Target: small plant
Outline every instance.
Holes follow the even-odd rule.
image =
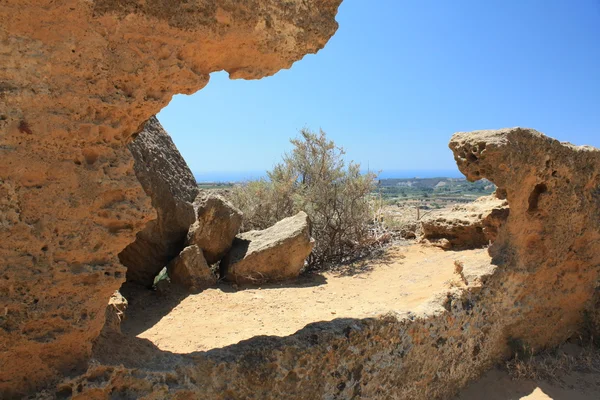
[[[169,281],[170,281],[170,279],[167,272],[167,268],[165,266],[154,279],[153,286],[156,287],[156,286],[159,282],[164,280]]]

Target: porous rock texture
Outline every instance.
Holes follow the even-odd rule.
[[[0,5],[0,267],[0,366],[0,398],[19,397],[85,367],[90,354],[91,344],[102,328],[108,299],[125,279],[125,270],[116,257],[156,215],[134,173],[133,158],[126,145],[137,131],[178,93],[192,94],[207,85],[210,72],[224,70],[233,78],[259,79],[291,66],[293,62],[322,48],[338,27],[334,19],[341,0],[297,1],[261,0],[123,1],[107,0],[3,0]]]
[[[444,239],[451,249],[469,249],[481,247],[488,245],[496,239],[499,227],[506,219],[509,213],[508,201],[497,198],[495,194],[488,196],[484,196],[471,203],[455,205],[449,210],[425,216],[421,221],[421,240],[425,240],[435,244]]]
[[[309,216],[302,211],[294,216],[283,219],[267,229],[258,231],[254,230],[243,233],[237,236],[230,251],[220,263],[221,276],[231,282],[251,284],[282,281],[297,278],[305,264],[306,259],[312,251],[315,241],[311,237]]]
[[[214,193],[201,193],[194,202],[194,208],[196,215],[196,221],[189,227],[189,231],[187,235],[187,245],[195,245],[202,249],[206,261],[210,264],[216,263],[222,259],[232,246],[233,241],[241,226],[243,218],[242,212],[236,208],[229,202],[219,195]]]
[[[124,346],[113,346],[119,354],[109,354],[84,375],[62,383],[57,390],[81,398],[93,395],[100,399],[117,395],[134,397],[152,393],[149,398],[274,399],[334,398],[403,399],[445,399],[498,362],[525,348],[535,350],[558,345],[586,325],[585,317],[593,310],[600,268],[600,150],[560,143],[533,130],[515,128],[495,131],[479,131],[454,135],[450,144],[460,169],[471,180],[487,178],[505,189],[511,212],[490,249],[491,262],[476,264],[460,261],[460,253],[455,253],[464,285],[447,290],[414,312],[400,314],[392,312],[377,318],[345,319],[315,323],[288,337],[259,337],[220,349],[186,355],[176,355],[158,350],[149,342],[134,338],[119,339],[134,341]]]
[[[217,277],[211,270],[204,256],[202,249],[195,245],[184,248],[178,256],[168,265],[167,270],[171,282],[182,286],[193,292],[202,290],[217,284]]]
[[[514,128],[495,131],[482,131],[454,134],[450,144],[460,170],[472,181],[485,177],[504,189],[510,208],[510,216],[500,230],[495,244],[489,249],[495,263],[502,267],[500,277],[504,285],[505,295],[498,298],[512,306],[507,308],[505,317],[513,321],[505,327],[505,335],[536,349],[557,344],[581,328],[586,308],[591,306],[600,270],[600,151],[590,146],[576,146],[547,137],[533,129]]]
[[[114,332],[121,333],[121,322],[123,321],[128,304],[128,301],[122,295],[119,291],[115,291],[111,297],[110,297],[106,311],[106,318],[105,323],[103,328],[103,332]]]
[[[173,258],[177,256],[183,247],[189,227],[195,220],[193,202],[199,192],[194,176],[173,142],[154,115],[147,122],[128,147],[134,157],[134,171],[145,192],[150,198],[158,218],[148,222],[143,230],[137,233],[135,241],[126,247],[118,256],[122,264],[127,267],[126,277],[128,282],[134,282],[146,286],[151,286],[155,277]]]

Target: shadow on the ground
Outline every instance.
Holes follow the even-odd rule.
[[[153,290],[131,283],[125,283],[120,290],[121,294],[127,299],[128,303],[125,319],[122,324],[122,329],[125,334],[135,336],[149,329],[157,323],[187,297],[199,293],[189,293],[186,289],[174,284],[167,284],[161,285],[161,290]],[[233,293],[243,290],[261,289],[265,290],[287,288],[309,288],[327,284],[327,279],[323,272],[327,271],[339,276],[353,276],[371,272],[375,266],[389,265],[405,257],[391,248],[395,247],[391,244],[369,253],[365,256],[355,258],[338,265],[330,265],[323,271],[314,271],[304,273],[294,280],[275,283],[269,283],[258,285],[238,285],[221,280],[214,288],[226,293]],[[144,311],[150,308],[154,311],[151,314]]]
[[[215,361],[223,361],[237,363],[235,355],[251,355],[258,349],[270,349],[274,351],[281,351],[291,345],[306,347],[318,346],[319,340],[314,339],[324,332],[341,337],[346,337],[349,331],[371,323],[375,319],[368,317],[366,318],[340,318],[329,321],[322,321],[310,323],[293,334],[284,336],[264,335],[258,335],[230,345],[205,351],[197,351],[183,354],[175,353],[161,349],[150,340],[137,337],[130,332],[126,332],[122,327],[123,332],[109,331],[103,331],[93,345],[93,359],[101,364],[129,368],[138,368],[155,371],[174,371],[178,367],[189,365],[198,365]]]
[[[120,290],[121,294],[128,300],[128,306],[126,312],[126,317],[121,327],[124,334],[135,336],[149,329],[157,323],[168,314],[188,296],[200,293],[190,293],[183,287],[173,284],[162,285],[160,291],[152,290],[145,287],[129,283],[125,283]],[[327,278],[320,273],[308,273],[302,275],[296,280],[258,285],[236,285],[222,280],[213,288],[226,293],[234,293],[242,290],[263,289],[261,290],[288,288],[309,288],[327,284]],[[154,312],[150,313],[144,311],[151,308]]]

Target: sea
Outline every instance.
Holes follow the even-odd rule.
[[[196,171],[194,174],[198,183],[227,183],[244,182],[268,177],[265,171]],[[391,170],[371,171],[377,174],[378,179],[394,179],[429,178],[463,178],[464,176],[458,169],[442,170],[444,169],[434,170]],[[366,170],[362,172],[368,172]]]

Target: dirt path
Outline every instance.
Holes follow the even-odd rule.
[[[454,259],[484,261],[490,259],[486,250],[474,250],[455,253],[418,245],[390,248],[384,259],[364,266],[369,271],[347,276],[331,273],[306,277],[291,285],[241,289],[237,290],[226,284],[186,297],[176,294],[161,297],[153,293],[147,293],[131,302],[123,328],[124,333],[132,334],[149,340],[162,350],[178,353],[186,353],[222,347],[259,335],[271,335],[284,336],[292,334],[312,322],[332,320],[338,318],[361,318],[380,315],[390,311],[409,311],[431,298],[434,294],[447,288],[458,278],[454,273]]]

